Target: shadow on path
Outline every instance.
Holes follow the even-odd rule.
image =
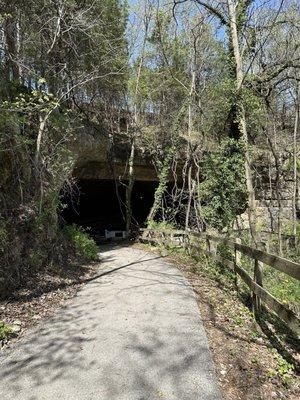
[[[47,320],[37,329],[30,331],[13,351],[5,352],[0,359],[0,393],[5,400],[51,400],[55,399],[74,400],[220,400],[221,398],[214,380],[214,369],[206,338],[193,292],[178,270],[160,259],[164,257],[150,257],[147,253],[129,248],[109,249],[103,258],[105,271],[90,279],[74,299],[52,318]]]

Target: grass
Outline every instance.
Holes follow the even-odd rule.
[[[300,281],[288,276],[287,275],[267,266],[263,266],[263,282],[266,289],[279,300],[283,303],[287,304],[296,314],[300,315]]]
[[[293,311],[298,315],[300,315],[300,281],[293,278],[284,273],[279,271],[272,267],[264,264],[262,268],[263,274],[263,285],[266,290],[270,293],[278,300],[282,303],[286,305]],[[248,257],[242,254],[241,261],[241,265],[252,277],[254,274],[254,260],[252,260]]]
[[[267,291],[268,291],[278,300],[286,305],[300,317],[300,281],[267,265],[263,264],[262,270],[263,272],[263,285]],[[300,263],[300,246],[292,247],[294,246],[283,246],[283,255],[279,254],[278,236],[274,234],[270,234],[266,240],[268,243],[269,253]],[[254,260],[252,260],[248,257],[242,254],[241,259],[241,265],[252,277],[254,272]],[[241,242],[247,245],[251,245],[249,235],[245,234]],[[300,239],[300,222],[297,229],[298,233],[298,243]]]
[[[278,300],[289,307],[293,311],[300,316],[300,281],[291,277],[286,274],[275,269],[270,266],[264,264],[262,268],[263,272],[263,287]],[[232,280],[234,283],[235,277],[233,272],[227,267],[218,262],[214,262],[208,261],[212,263],[210,274],[215,275],[215,278],[222,279],[219,274],[224,274],[226,278]],[[234,262],[234,252],[230,246],[223,244],[219,244],[217,247],[217,254]],[[241,256],[241,266],[248,272],[250,276],[254,277],[254,260],[243,254]],[[204,248],[204,242],[198,240],[199,249]],[[249,292],[249,288],[243,284],[242,285],[244,292]]]

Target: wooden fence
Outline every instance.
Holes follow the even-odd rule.
[[[171,230],[163,230],[143,229],[141,231],[140,240],[157,244],[168,245],[173,245],[183,247],[190,251],[196,251],[203,252],[224,265],[230,269],[243,280],[250,289],[252,293],[253,303],[253,307],[256,315],[259,315],[262,301],[267,307],[278,315],[287,325],[291,329],[300,337],[300,321],[296,314],[285,305],[281,303],[263,287],[263,275],[262,273],[263,263],[300,281],[300,264],[268,253],[251,247],[247,245],[242,244],[240,239],[223,238],[193,231]],[[241,265],[241,253],[254,260],[254,274],[253,279],[249,274]],[[228,246],[234,251],[234,261],[217,254],[217,245],[219,242]],[[205,241],[206,245],[204,250],[197,241],[197,238]]]

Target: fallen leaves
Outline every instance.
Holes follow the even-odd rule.
[[[0,303],[0,321],[3,321],[10,330],[12,332],[0,341],[0,347],[11,345],[14,341],[18,340],[27,329],[39,323],[42,319],[50,316],[70,298],[73,297],[78,290],[84,283],[85,279],[90,277],[94,274],[97,267],[96,265],[90,265],[88,266],[69,266],[55,272],[46,270],[28,278],[26,285],[13,293],[7,298]]]

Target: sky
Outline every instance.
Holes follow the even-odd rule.
[[[134,60],[136,55],[139,53],[138,50],[143,40],[142,32],[143,34],[143,29],[137,25],[141,24],[141,20],[136,17],[135,10],[140,9],[141,11],[141,5],[144,4],[144,0],[127,0],[129,5],[129,16],[128,35],[134,33],[134,37],[135,47],[131,48],[132,58]],[[266,10],[269,8],[275,10],[279,10],[281,6],[283,8],[290,1],[286,0],[254,0],[253,4],[251,7],[250,11],[252,15],[258,13],[263,6]],[[219,23],[216,18],[211,19],[212,24],[215,28],[215,37],[221,42],[226,41],[226,28]],[[171,13],[173,0],[151,0],[155,5],[158,4],[162,5],[167,4]],[[208,3],[213,4],[218,4],[218,0],[207,0]],[[197,14],[198,10],[196,5],[192,8]],[[183,5],[177,7],[178,12],[185,6]],[[196,4],[191,0],[186,2],[186,4]],[[178,28],[180,31],[180,21],[178,18]]]

